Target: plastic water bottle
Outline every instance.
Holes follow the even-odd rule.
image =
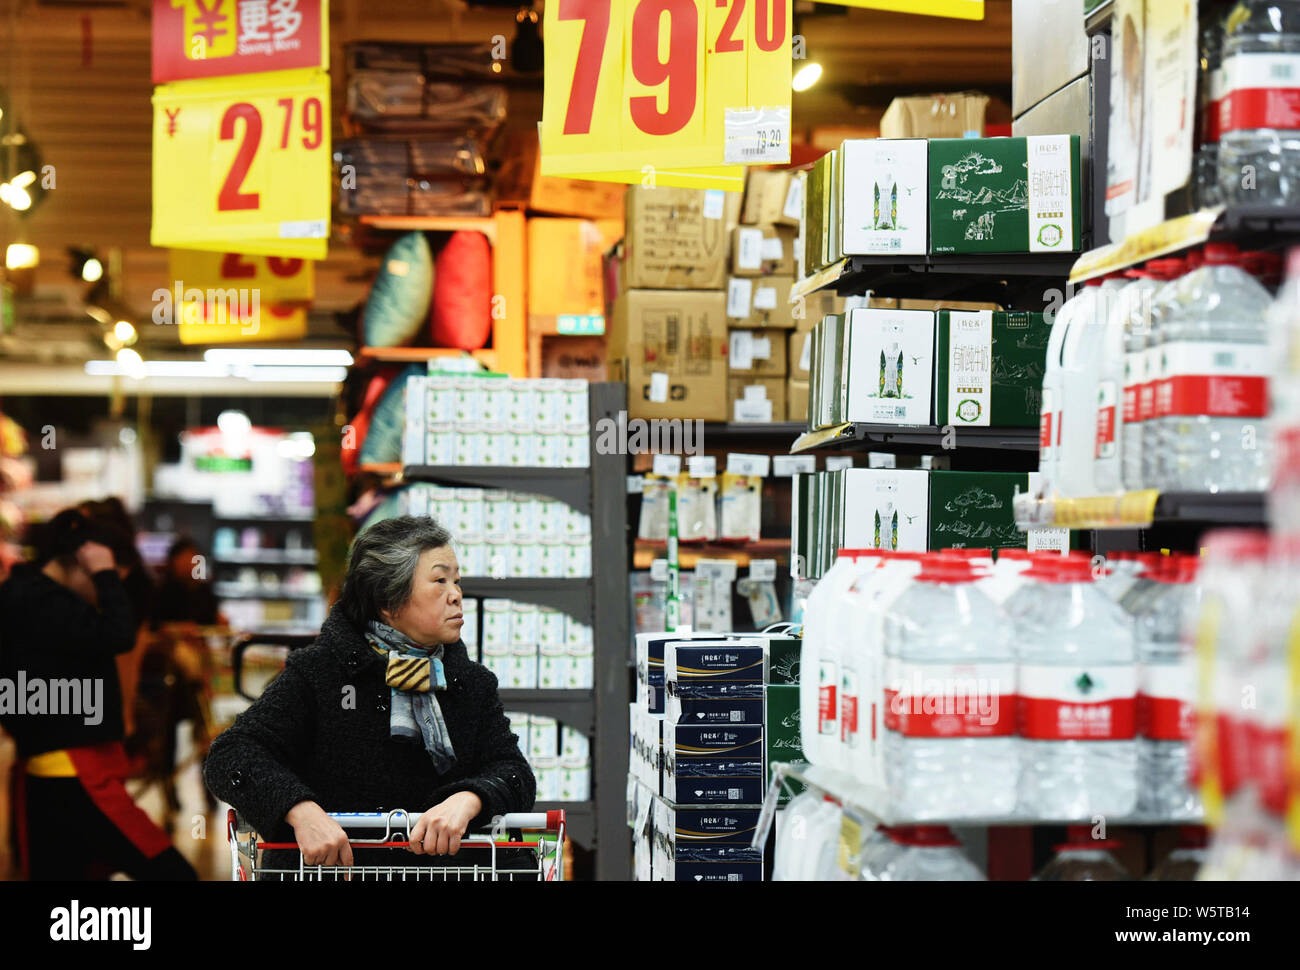
[[[1139,391],[1139,416],[1142,438],[1140,447],[1142,488],[1158,488],[1160,449],[1158,438],[1157,390],[1160,383],[1162,327],[1180,311],[1180,285],[1191,270],[1204,260],[1200,250],[1189,252],[1186,258],[1172,261],[1172,276],[1154,293],[1149,323],[1142,345],[1144,382]]]
[[[830,668],[837,679],[836,696],[831,702],[838,705],[835,733],[821,747],[822,763],[837,770],[849,770],[850,756],[858,741],[860,717],[861,683],[857,668],[849,659],[856,632],[866,611],[869,598],[868,578],[883,562],[884,552],[879,549],[850,550],[853,563],[848,583],[838,584],[828,605],[827,634],[826,646],[820,653],[820,663]]]
[[[1087,555],[1069,555],[1056,560],[1037,559],[1030,571],[1035,580],[1006,603],[1018,655],[1019,722],[1021,763],[1017,812],[1039,819],[1083,819],[1099,813],[1114,818],[1132,814],[1137,802],[1135,727],[1137,672],[1131,620],[1093,582],[1093,564]]]
[[[1081,443],[1087,450],[1091,465],[1089,493],[1101,495],[1122,491],[1123,481],[1123,429],[1127,416],[1124,391],[1126,384],[1126,334],[1132,317],[1144,300],[1149,303],[1155,285],[1144,271],[1136,271],[1136,275],[1127,272],[1104,300],[1095,327],[1085,338],[1080,351],[1080,370],[1085,380],[1094,387],[1092,431]],[[1102,294],[1107,296],[1107,287],[1103,285]]]
[[[941,826],[909,826],[890,829],[888,835],[898,848],[886,858],[878,871],[880,881],[986,881],[986,876],[963,854],[959,842],[948,828]]]
[[[1134,879],[1131,875],[1110,852],[1120,846],[1118,840],[1092,838],[1091,829],[1086,825],[1072,825],[1067,827],[1067,841],[1054,847],[1056,855],[1035,878],[1036,881],[1125,881]]]
[[[1093,495],[1097,490],[1093,480],[1097,424],[1097,373],[1112,309],[1118,294],[1126,282],[1120,274],[1113,274],[1102,279],[1099,285],[1088,285],[1080,296],[1078,307],[1070,319],[1061,356],[1060,439],[1057,446],[1059,494],[1070,497]],[[1113,351],[1118,358],[1120,351],[1117,343]]]
[[[1181,308],[1159,322],[1161,367],[1156,404],[1156,433],[1158,469],[1153,486],[1166,490],[1219,492],[1263,490],[1267,485],[1268,341],[1266,315],[1272,300],[1267,290],[1241,267],[1242,257],[1230,244],[1210,244],[1205,247],[1205,265],[1185,276]]]
[[[1202,811],[1200,792],[1189,785],[1190,757],[1196,689],[1195,657],[1183,638],[1184,617],[1195,615],[1199,608],[1200,588],[1196,583],[1197,558],[1176,554],[1166,558],[1166,568],[1156,578],[1154,588],[1135,615],[1135,633],[1139,663],[1138,732],[1139,808],[1143,813],[1163,819],[1200,818]]]
[[[980,577],[969,559],[948,553],[930,555],[912,586],[898,598],[886,619],[885,647],[886,665],[885,760],[890,803],[894,815],[915,820],[1007,817],[1015,810],[1018,763],[1015,699],[1015,654],[1005,635],[1005,616],[975,584]]]
[[[1221,196],[1218,183],[1218,168],[1221,109],[1224,91],[1223,58],[1223,37],[1226,4],[1219,4],[1204,12],[1200,37],[1200,96],[1199,143],[1194,162],[1197,207],[1206,208],[1220,204]]]
[[[806,789],[792,798],[781,812],[775,849],[772,877],[773,881],[789,881],[795,879],[799,861],[808,848],[807,831],[809,821],[813,814],[818,811],[824,796],[812,789]]]
[[[1269,312],[1270,355],[1274,368],[1270,385],[1273,422],[1272,475],[1269,502],[1270,523],[1282,534],[1300,532],[1300,246],[1288,252],[1287,281]]]
[[[1060,492],[1060,482],[1062,433],[1061,422],[1065,388],[1063,368],[1066,339],[1074,323],[1095,301],[1095,288],[1100,286],[1100,280],[1089,281],[1082,290],[1065,302],[1055,314],[1048,340],[1040,404],[1040,431],[1039,468],[1044,496],[1049,497]]]
[[[1122,486],[1129,491],[1143,489],[1142,452],[1144,422],[1150,419],[1154,403],[1154,387],[1147,383],[1146,341],[1151,332],[1156,294],[1165,283],[1181,275],[1185,264],[1179,259],[1150,260],[1143,269],[1131,271],[1133,282],[1125,289],[1128,318],[1124,322],[1124,386],[1123,421],[1120,432]]]
[[[882,873],[886,870],[892,856],[900,850],[901,846],[891,837],[889,827],[877,826],[863,842],[860,858],[859,881],[879,881]]]
[[[1294,0],[1240,0],[1226,20],[1223,47],[1224,97],[1220,116],[1219,183],[1224,203],[1293,205],[1300,204],[1300,99],[1300,4]]]

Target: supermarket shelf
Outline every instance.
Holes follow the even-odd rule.
[[[595,822],[595,812],[594,803],[590,801],[537,801],[533,807],[533,811],[538,812],[554,810],[563,810],[566,814],[566,832],[571,839],[586,848],[591,848],[594,844]]]
[[[791,445],[790,452],[796,454],[824,448],[837,448],[843,450],[887,450],[891,446],[904,446],[910,449],[935,451],[972,450],[996,450],[1037,451],[1039,444],[1038,428],[993,428],[975,427],[946,430],[940,427],[846,423],[817,431],[804,433]]]
[[[792,301],[821,289],[833,289],[842,295],[863,294],[869,291],[878,298],[957,299],[1006,303],[1012,289],[1033,291],[1038,281],[1058,283],[1066,278],[1077,258],[1078,253],[974,253],[970,254],[936,254],[924,256],[851,256],[795,284],[791,290]]]
[[[679,566],[683,569],[695,569],[698,559],[732,560],[740,567],[747,567],[752,559],[776,559],[781,562],[789,562],[790,539],[770,538],[736,544],[709,543],[703,544],[679,543]],[[650,569],[653,560],[666,557],[666,543],[638,539],[635,546],[633,564],[635,569]]]
[[[594,729],[593,690],[503,688],[498,691],[505,710],[548,716],[590,735]]]
[[[1017,524],[1022,529],[1050,527],[1093,530],[1148,528],[1159,523],[1207,523],[1238,526],[1266,526],[1268,522],[1266,494],[1261,492],[1225,492],[1221,493],[1177,492],[1158,493],[1155,489],[1111,495],[1074,498],[1041,498],[1027,494],[1016,496],[1014,507]]]
[[[1093,34],[1105,30],[1109,30],[1114,13],[1114,0],[1105,0],[1102,4],[1085,16],[1085,28],[1088,34]]]
[[[294,590],[287,591],[281,590],[248,589],[237,584],[221,583],[214,583],[214,591],[217,597],[223,599],[283,600],[294,599],[301,599],[308,600],[319,599],[324,596],[324,592],[309,592]]]
[[[258,522],[273,523],[311,523],[315,521],[314,513],[292,514],[286,514],[277,515],[214,515],[215,522],[223,522],[254,523]]]
[[[990,817],[917,819],[896,815],[890,811],[887,794],[881,789],[864,784],[850,775],[825,766],[772,762],[773,784],[769,786],[765,814],[775,808],[774,802],[780,789],[777,779],[787,782],[798,782],[817,789],[841,804],[856,809],[880,824],[888,826],[922,824],[961,827],[1059,825],[1091,823],[1091,817],[1077,818],[1043,818],[1017,815]],[[1201,820],[1194,818],[1177,818],[1135,814],[1118,818],[1106,817],[1109,826],[1131,825],[1146,826],[1196,824]]]
[[[588,578],[543,579],[539,578],[464,578],[461,583],[463,596],[474,598],[504,598],[549,606],[581,619],[589,620],[592,608],[592,581]]]
[[[1288,241],[1300,239],[1300,208],[1263,205],[1214,207],[1169,220],[1130,236],[1121,242],[1095,249],[1081,255],[1070,273],[1069,279],[1072,284],[1138,265],[1150,259],[1170,255],[1207,242],[1233,242],[1245,248],[1273,248]]]
[[[706,422],[703,427],[703,434],[706,441],[709,437],[744,438],[788,438],[802,433],[806,426],[804,422],[774,422],[770,423],[754,422]]]
[[[468,353],[460,349],[450,348],[406,347],[360,347],[357,354],[359,359],[365,361],[401,363],[415,363],[428,361],[443,357],[458,357]],[[489,348],[467,352],[476,359],[490,367],[495,364],[496,356],[495,351]]]
[[[582,511],[590,511],[591,500],[590,473],[589,468],[524,468],[489,466],[440,466],[410,465],[402,469],[402,476],[409,481],[420,481],[525,492],[546,495]]]
[[[495,245],[496,239],[496,220],[491,217],[460,217],[363,215],[358,219],[361,224],[380,230],[453,232],[465,230],[479,232],[487,236],[489,242]]]
[[[313,565],[318,561],[317,553],[312,550],[267,550],[252,552],[230,551],[213,555],[214,561],[220,564],[258,564]]]

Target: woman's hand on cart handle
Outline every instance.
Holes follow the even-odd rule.
[[[411,829],[409,848],[416,854],[455,855],[459,851],[462,837],[471,821],[482,812],[482,803],[478,796],[471,792],[457,792],[424,812]]]
[[[286,815],[286,821],[293,827],[304,865],[353,866],[353,853],[344,829],[314,801],[302,801],[294,805]]]

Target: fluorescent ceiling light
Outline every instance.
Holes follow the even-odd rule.
[[[128,376],[137,380],[143,379],[147,374],[145,363],[138,352],[128,348],[123,348],[117,352],[116,359],[122,370]]]
[[[39,264],[39,251],[36,246],[22,243],[12,243],[7,246],[6,252],[5,265],[8,270],[15,270],[33,268]]]
[[[313,366],[259,366],[240,370],[235,374],[255,382],[308,382],[339,383],[346,379],[348,370],[344,367]]]
[[[805,91],[812,87],[822,76],[823,70],[820,64],[816,62],[810,62],[798,70],[792,79],[792,87],[794,91],[799,92]]]
[[[153,377],[184,378],[224,378],[229,376],[224,368],[215,367],[202,361],[152,360],[144,363],[146,376]],[[118,376],[126,373],[116,360],[93,360],[85,363],[85,374],[92,376]]]
[[[347,377],[347,368],[326,366],[246,366],[234,367],[197,360],[158,360],[142,361],[135,371],[128,370],[121,361],[121,354],[136,354],[134,350],[119,351],[119,360],[91,360],[84,365],[85,374],[92,376],[136,376],[160,378],[201,379],[240,379],[252,382],[339,383]]]
[[[232,366],[246,365],[292,367],[347,367],[353,364],[353,356],[345,349],[248,348],[218,348],[204,351],[204,360],[211,363]]]

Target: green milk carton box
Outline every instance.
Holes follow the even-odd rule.
[[[1076,134],[1006,138],[932,139],[929,146],[930,244],[932,253],[1031,252],[1074,252],[1080,248],[1081,179],[1079,138]]]
[[[797,685],[773,685],[766,686],[766,732],[765,783],[771,785],[771,763],[776,762],[797,763],[806,762],[801,739],[799,689]],[[782,786],[778,804],[783,807],[789,800],[790,795]],[[803,790],[802,784],[795,782],[786,782],[795,795]]]
[[[935,313],[927,310],[874,309],[853,309],[848,312],[845,377],[841,382],[841,396],[844,421],[909,425],[932,424],[935,339]]]
[[[937,317],[935,398],[935,421],[939,426],[968,427],[1034,427],[1039,423],[1041,388],[1051,324],[1042,313],[1016,312],[939,310]]]
[[[929,483],[929,549],[1026,547],[1026,534],[1017,527],[1013,507],[1013,498],[1017,491],[1030,491],[1032,476],[1036,481],[1037,473],[942,471],[931,471]]]

